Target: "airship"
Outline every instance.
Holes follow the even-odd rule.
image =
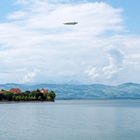
[[[77,22],[66,22],[62,24],[66,25],[75,25],[79,23]]]

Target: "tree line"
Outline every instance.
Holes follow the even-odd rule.
[[[46,94],[45,92],[45,94],[41,93],[39,89],[36,90],[31,91],[27,91],[16,94],[13,94],[12,92],[5,90],[1,90],[2,92],[0,95],[0,101],[54,101],[56,96],[56,93],[54,91],[50,91]]]

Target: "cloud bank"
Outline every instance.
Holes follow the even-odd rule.
[[[123,9],[115,8],[108,4],[103,2],[81,2],[75,3],[72,1],[63,1],[55,0],[57,1],[47,0],[16,0],[14,6],[20,5],[21,9],[8,14],[5,18],[5,22],[0,22],[0,82],[3,83],[11,82],[28,83],[32,82],[39,83],[43,82],[50,83],[86,83],[86,84],[98,82],[103,83],[115,84],[129,81],[136,82],[140,82],[140,77],[138,77],[138,72],[140,68],[139,64],[140,60],[140,51],[139,47],[140,43],[140,37],[137,35],[132,35],[124,24],[123,13]],[[77,21],[79,25],[71,26],[65,26],[63,23],[68,21]]]

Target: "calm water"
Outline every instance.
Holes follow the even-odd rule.
[[[110,101],[108,100],[104,101],[104,100],[99,101],[97,100],[84,101],[57,101],[54,103],[22,103],[4,104],[0,104],[0,140],[140,140],[140,100],[114,100]]]

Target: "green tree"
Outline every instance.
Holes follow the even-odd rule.
[[[5,91],[4,96],[5,100],[10,101],[12,101],[13,95],[11,92],[7,91]]]
[[[54,91],[50,91],[47,98],[49,99],[47,100],[54,101],[55,97],[56,97],[56,95]]]

